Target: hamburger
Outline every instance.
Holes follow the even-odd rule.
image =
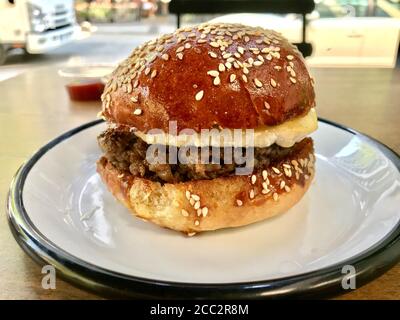
[[[136,216],[164,227],[192,235],[199,232],[246,225],[283,213],[295,205],[307,191],[314,176],[313,140],[306,136],[317,129],[313,80],[310,76],[301,53],[280,34],[274,31],[237,24],[202,24],[194,27],[182,28],[139,46],[114,71],[103,92],[101,116],[107,121],[107,129],[99,135],[98,142],[104,154],[97,162],[97,170],[110,192]],[[224,134],[215,139],[209,132]],[[183,162],[177,154],[189,155]],[[152,148],[153,158],[148,156]]]

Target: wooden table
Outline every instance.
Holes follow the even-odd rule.
[[[62,82],[54,68],[44,68],[31,71],[0,83],[0,198],[4,201],[13,175],[20,165],[37,149],[48,141],[65,131],[95,118],[100,107],[98,103],[74,103],[69,101]],[[312,73],[316,78],[317,105],[319,116],[344,124],[374,137],[400,153],[400,70],[384,69],[313,69]],[[57,290],[45,290],[41,288],[42,270],[22,251],[14,240],[8,227],[5,213],[0,220],[0,299],[91,299],[99,297],[78,289],[57,278]],[[400,299],[400,263],[384,275],[365,286],[339,297],[341,299]]]

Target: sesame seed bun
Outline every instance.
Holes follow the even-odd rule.
[[[199,26],[183,28],[146,43],[134,50],[130,56],[117,67],[106,86],[103,96],[103,115],[109,122],[131,126],[143,132],[155,128],[168,131],[169,121],[177,121],[178,130],[188,128],[196,130],[216,128],[255,128],[265,125],[275,125],[307,113],[315,104],[315,97],[312,80],[307,70],[302,54],[283,37],[274,31],[235,24],[204,24]]]
[[[186,233],[190,235],[199,232],[246,225],[283,213],[295,205],[302,197],[309,187],[314,175],[314,156],[311,142],[308,147],[301,149],[296,156],[248,176],[240,175],[222,177],[209,180],[196,180],[178,183],[169,183],[161,184],[148,179],[133,176],[119,171],[104,157],[97,162],[97,170],[102,179],[114,196],[128,208],[132,214],[161,226]]]

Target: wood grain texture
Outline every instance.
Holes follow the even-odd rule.
[[[100,103],[76,103],[70,102],[54,68],[43,68],[30,71],[0,83],[0,149],[0,191],[1,207],[5,207],[4,202],[12,176],[20,165],[38,148],[56,136],[67,130],[94,119],[100,108]],[[311,69],[316,81],[317,108],[319,116],[338,122],[367,134],[381,141],[400,154],[400,70],[386,69]],[[9,230],[4,212],[0,219],[0,299],[95,299],[100,297],[76,288],[58,279],[56,290],[44,290],[41,286],[42,275],[41,268],[37,265],[18,247]],[[357,290],[338,297],[340,299],[400,299],[400,266],[399,264],[382,276]]]

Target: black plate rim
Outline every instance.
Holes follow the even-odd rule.
[[[38,150],[17,172],[12,182],[8,196],[6,208],[9,225],[13,235],[18,243],[27,254],[41,265],[50,264],[56,268],[57,272],[62,278],[75,285],[106,297],[155,298],[238,299],[275,298],[283,297],[294,298],[304,298],[327,297],[348,291],[341,286],[344,275],[341,271],[344,265],[351,265],[355,267],[357,288],[384,273],[400,260],[400,222],[395,226],[390,233],[371,247],[355,256],[337,264],[303,274],[275,279],[249,282],[212,284],[200,283],[187,283],[149,279],[127,275],[102,268],[84,261],[68,253],[53,243],[36,229],[24,207],[22,198],[24,182],[31,169],[40,158],[57,144],[84,130],[104,122],[101,120],[95,120],[68,131],[48,143]],[[319,118],[319,121],[366,139],[377,147],[397,168],[400,173],[400,156],[384,144],[362,133],[329,120]]]

